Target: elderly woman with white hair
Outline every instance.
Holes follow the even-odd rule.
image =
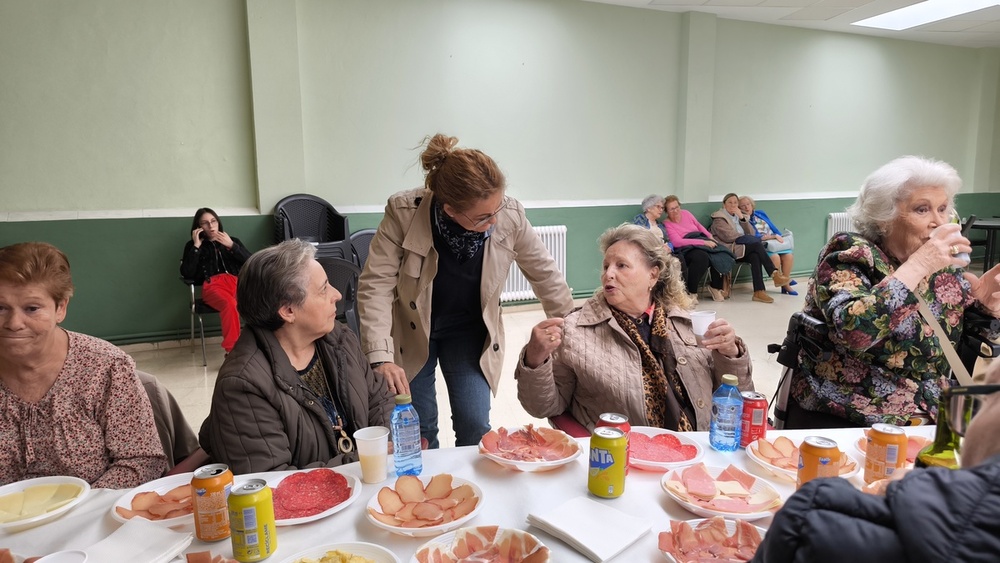
[[[1000,316],[1000,265],[980,277],[963,271],[968,262],[959,254],[971,251],[970,244],[950,218],[961,180],[954,168],[943,162],[907,155],[882,166],[867,178],[855,203],[848,208],[858,233],[837,232],[822,250],[806,298],[804,312],[827,323],[828,336],[813,335],[824,344],[825,354],[799,353],[801,367],[791,381],[786,428],[868,426],[879,421],[900,425],[924,423],[936,417],[940,390],[947,382],[951,370],[940,342],[919,311],[919,300],[925,300],[949,337],[949,346],[958,342],[963,330],[965,310],[975,307],[993,317]]]
[[[200,431],[200,443],[214,461],[228,464],[235,474],[338,465],[359,459],[351,437],[355,430],[369,426],[386,426],[394,405],[385,379],[370,368],[356,335],[344,325],[336,322],[336,303],[342,296],[329,282],[324,268],[314,259],[315,248],[297,238],[257,252],[243,265],[237,290],[237,307],[247,326],[219,371],[208,417]]]
[[[664,211],[664,198],[656,195],[649,195],[641,201],[642,213],[636,215],[633,219],[633,223],[646,228],[661,240],[668,245],[668,247],[672,252],[673,248],[670,242],[665,229],[660,219],[662,218]]]

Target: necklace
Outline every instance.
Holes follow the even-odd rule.
[[[306,384],[302,387],[311,393],[323,408],[334,432],[339,435],[337,445],[341,453],[351,453],[354,448],[353,442],[344,430],[343,420],[336,407],[335,399],[328,383],[322,363],[316,353],[304,373],[300,373],[300,379]]]

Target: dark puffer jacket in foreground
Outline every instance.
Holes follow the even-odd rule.
[[[753,561],[757,563],[801,562],[806,563],[839,562],[847,563],[1000,562],[1000,456],[994,456],[975,468],[954,471],[938,468],[915,470],[898,482],[889,486],[885,497],[863,494],[844,479],[820,479],[806,484],[790,498],[776,516]]]

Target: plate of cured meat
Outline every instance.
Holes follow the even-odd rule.
[[[384,486],[367,504],[367,515],[370,522],[380,528],[400,535],[412,537],[432,537],[457,529],[477,515],[482,507],[483,494],[481,489],[472,482],[444,473],[429,477],[400,476],[392,487]]]
[[[290,473],[264,473],[240,475],[236,476],[234,484],[238,485],[250,479],[264,479],[272,490],[276,526],[298,525],[325,518],[339,512],[356,501],[360,497],[362,490],[361,480],[354,476],[343,474],[328,468],[296,471]]]
[[[770,473],[781,478],[794,481],[797,477],[799,454],[799,446],[786,437],[782,436],[771,442],[762,437],[747,445],[746,450],[747,456]],[[839,477],[849,478],[859,473],[863,465],[848,454],[841,452],[841,457],[839,463]]]
[[[917,457],[921,450],[933,441],[928,438],[920,436],[908,436],[908,441],[905,467],[912,467]],[[862,459],[866,456],[867,442],[867,437],[870,429],[865,429],[865,434],[854,443],[856,449],[861,455]]]
[[[567,464],[581,455],[580,443],[561,430],[528,425],[522,427],[500,428],[486,433],[479,444],[479,454],[505,467],[524,472],[536,472],[553,470]]]
[[[669,562],[680,563],[710,561],[751,561],[766,532],[763,528],[757,527],[742,519],[734,520],[716,516],[711,518],[682,521],[670,520],[671,530],[660,532],[658,540],[659,548]]]
[[[549,550],[532,534],[520,530],[499,528],[498,525],[462,528],[439,536],[422,545],[411,559],[410,563],[485,561],[501,563],[547,563],[551,560]]]
[[[732,517],[751,521],[771,516],[782,504],[780,496],[775,489],[766,482],[731,465],[726,468],[708,467],[702,463],[664,474],[661,480],[661,486],[668,495],[679,504],[695,514],[708,518],[714,516]]]
[[[662,472],[696,463],[704,456],[704,449],[694,441],[680,433],[654,427],[636,426],[631,428],[629,439],[629,466],[642,470]]]
[[[163,527],[171,527],[194,524],[191,482],[194,473],[187,472],[168,476],[142,484],[125,493],[112,507],[111,515],[116,521],[124,523],[133,518],[141,518]]]

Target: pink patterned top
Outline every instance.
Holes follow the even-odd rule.
[[[24,402],[0,381],[0,485],[30,478],[53,475],[69,475],[78,477],[99,488],[130,488],[162,476],[168,465],[156,429],[149,400],[135,373],[134,361],[120,349],[105,341],[68,330],[69,344],[68,354],[59,376],[44,397],[36,403]]]
[[[712,239],[712,235],[688,210],[680,210],[682,220],[678,223],[674,223],[668,219],[662,222],[668,234],[669,239],[675,248],[694,245],[701,246],[705,244],[705,240],[694,238],[685,238],[686,234],[697,231],[703,233],[708,239]]]

